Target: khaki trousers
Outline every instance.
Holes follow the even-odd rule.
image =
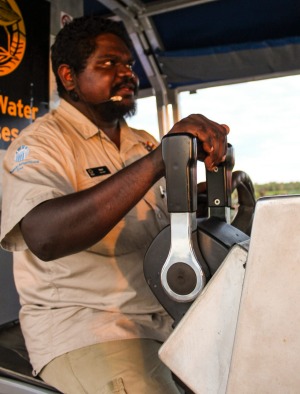
[[[45,382],[55,387],[63,393],[68,394],[108,394],[112,393],[125,394],[178,394],[182,392],[174,382],[170,370],[158,359],[158,351],[161,344],[157,341],[146,339],[130,339],[97,344],[76,350],[63,355],[53,360],[41,371],[40,376]]]

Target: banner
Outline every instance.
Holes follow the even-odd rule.
[[[0,149],[5,150],[23,128],[48,111],[49,95],[49,50],[50,28],[50,3],[45,0],[0,0]]]
[[[0,0],[0,204],[2,193],[2,163],[5,152],[12,141],[17,137],[21,130],[31,123],[38,117],[48,112],[49,100],[49,51],[50,29],[50,3],[45,0]]]

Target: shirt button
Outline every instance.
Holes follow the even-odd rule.
[[[157,218],[160,219],[162,219],[162,215],[159,211],[157,214]]]

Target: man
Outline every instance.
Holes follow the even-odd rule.
[[[10,145],[4,162],[2,236],[2,246],[14,252],[14,275],[21,302],[20,320],[34,373],[64,393],[128,393],[132,394],[153,393],[179,393],[169,371],[159,360],[157,354],[160,345],[170,334],[172,321],[149,290],[143,275],[143,258],[148,246],[160,230],[168,224],[168,213],[159,188],[164,186],[164,168],[160,146],[146,131],[130,129],[122,118],[134,111],[139,79],[132,70],[133,62],[130,43],[124,30],[118,23],[94,17],[90,18],[83,17],[74,20],[60,31],[52,48],[52,64],[61,101],[57,109],[34,122]],[[196,136],[203,145],[203,159],[210,170],[225,158],[228,127],[211,121],[200,115],[193,115],[180,121],[171,129],[171,133],[188,132]]]

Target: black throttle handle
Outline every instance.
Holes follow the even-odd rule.
[[[167,183],[168,209],[169,212],[195,212],[197,209],[197,139],[189,134],[185,133],[181,133],[179,134],[167,134],[162,140],[162,153],[165,167]]]

